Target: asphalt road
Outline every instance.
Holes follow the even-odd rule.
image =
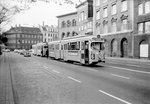
[[[10,58],[14,80],[14,84],[16,88],[18,104],[72,104],[150,104],[150,62],[129,61],[108,59],[105,63],[101,63],[95,66],[82,66],[77,63],[69,63],[61,61],[34,56],[30,57],[24,57],[16,53],[9,53],[8,57]]]

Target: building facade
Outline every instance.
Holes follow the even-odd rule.
[[[58,16],[57,15],[58,21],[58,25],[59,33],[59,37],[60,41],[62,39],[64,39],[76,36],[78,35],[77,20],[77,12],[73,12],[71,13],[66,14]]]
[[[59,40],[58,39],[58,27],[56,26],[50,25],[52,26],[44,25],[43,23],[43,26],[40,26],[40,29],[43,35],[43,42],[49,43],[48,42]]]
[[[84,35],[93,35],[93,0],[87,0],[85,1],[80,4],[76,6],[77,11],[77,15],[78,19],[77,18],[78,22],[78,27],[79,35],[83,36]]]
[[[8,38],[7,47],[5,47],[12,50],[17,49],[31,49],[33,44],[37,44],[36,43],[42,42],[42,34],[39,28],[35,27],[29,27],[17,26],[19,27],[15,26],[17,27],[13,27],[5,33],[7,38]]]
[[[139,58],[149,58],[150,60],[150,1],[148,0],[135,0],[134,11],[135,11],[134,14],[135,18],[134,16],[134,31],[135,29],[134,34],[134,57]]]
[[[118,57],[133,57],[133,41],[134,17],[134,10],[133,12],[134,4],[134,0],[93,0],[94,13],[93,20],[93,31],[94,35],[100,35],[106,39],[105,48],[106,46],[106,54],[107,56]]]

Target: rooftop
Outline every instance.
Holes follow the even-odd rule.
[[[78,13],[76,12],[73,12],[69,13],[57,16],[57,18],[68,16],[73,15]]]

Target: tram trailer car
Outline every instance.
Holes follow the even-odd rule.
[[[67,61],[74,61],[79,62],[79,63],[88,65],[92,64],[96,64],[100,62],[105,62],[105,58],[104,45],[105,40],[101,38],[98,36],[99,37],[89,36],[87,37],[79,37],[72,39],[65,39],[60,41],[50,42],[49,45],[49,56],[54,58],[57,59],[61,59]]]
[[[48,44],[48,48],[49,50],[48,49],[49,53],[49,57],[56,59],[61,59],[61,41],[52,41],[54,42],[49,42]]]

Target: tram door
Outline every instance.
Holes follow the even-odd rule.
[[[89,42],[87,41],[83,41],[82,44],[81,58],[81,63],[85,64],[89,64]]]

